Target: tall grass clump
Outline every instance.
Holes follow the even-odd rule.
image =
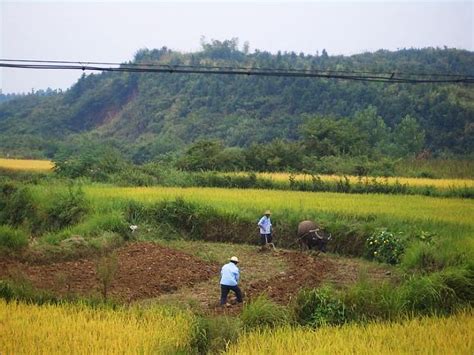
[[[414,276],[409,278],[400,288],[406,307],[406,311],[416,314],[449,314],[461,307],[472,306],[474,302],[474,273],[472,269],[451,268],[442,271],[419,277]]]
[[[20,229],[16,229],[10,226],[6,225],[0,225],[0,251],[4,250],[9,251],[16,251],[20,250],[28,245],[28,237],[26,233]]]
[[[463,307],[469,307],[473,305],[474,275],[473,270],[468,268],[449,268],[444,270],[424,275],[415,275],[409,276],[395,284],[386,282],[382,283],[363,279],[347,289],[341,296],[347,310],[347,316],[351,321],[394,320],[409,316],[418,315],[450,314]]]
[[[29,281],[21,277],[16,276],[15,280],[0,280],[0,299],[2,299],[9,302],[14,301],[19,301],[27,303],[35,304],[39,305],[55,303],[59,303],[60,299],[56,296],[49,292],[44,290],[39,290],[33,287]]]
[[[259,296],[250,303],[245,305],[241,314],[240,318],[245,329],[249,330],[251,329],[265,327],[273,327],[282,326],[290,323],[290,317],[286,308],[271,301],[266,296]]]
[[[316,328],[328,325],[339,325],[344,324],[347,320],[347,312],[345,306],[333,289],[327,286],[317,289],[311,289],[301,290],[298,294],[293,305],[293,311],[295,316],[295,320],[301,325]]]
[[[242,329],[242,323],[238,317],[226,316],[215,316],[211,317],[196,317],[192,344],[194,349],[200,354],[216,354],[221,353],[226,350],[229,346],[237,341]]]

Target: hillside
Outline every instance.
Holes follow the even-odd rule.
[[[0,103],[0,155],[53,157],[59,149],[86,141],[107,143],[137,162],[149,161],[161,155],[180,151],[196,140],[216,138],[229,147],[247,147],[279,139],[304,142],[316,131],[319,142],[326,139],[330,148],[310,145],[304,148],[319,156],[347,154],[376,156],[414,154],[425,150],[435,154],[445,152],[463,155],[473,153],[474,88],[464,85],[392,84],[357,82],[328,79],[182,74],[103,73],[84,76],[67,91],[20,96]],[[164,48],[157,50],[141,50],[136,53],[133,63],[165,63],[179,65],[215,65],[278,68],[320,69],[426,73],[460,73],[474,75],[474,53],[455,49],[406,49],[393,52],[381,51],[350,56],[329,56],[324,50],[321,54],[250,52],[239,49],[237,40],[205,42],[200,53],[180,53]],[[344,135],[331,135],[331,131],[338,132],[341,126],[348,128]],[[331,149],[342,141],[341,146]]]

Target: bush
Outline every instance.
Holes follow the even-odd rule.
[[[293,307],[296,321],[301,325],[313,327],[315,328],[328,325],[340,325],[346,322],[346,309],[344,304],[336,295],[332,288],[328,287],[324,287],[319,289],[303,290],[298,293]]]
[[[84,193],[81,188],[74,189],[70,186],[68,189],[67,193],[58,193],[52,197],[52,204],[46,209],[47,219],[45,228],[51,230],[57,230],[78,223],[88,211],[88,205]]]
[[[4,225],[0,225],[0,248],[4,248],[10,250],[20,250],[28,245],[28,236],[23,231],[15,229],[9,226]]]
[[[18,226],[27,223],[34,224],[38,220],[37,213],[37,209],[33,202],[30,192],[27,188],[20,188],[13,184],[10,183],[6,183],[0,186],[0,224],[9,224],[13,226]]]
[[[289,314],[285,308],[274,303],[263,296],[260,296],[244,307],[240,317],[243,323],[243,325],[247,330],[262,327],[272,327],[281,326],[289,323]]]
[[[385,230],[372,234],[372,235],[366,239],[366,256],[370,259],[372,259],[390,264],[398,264],[403,253],[405,248],[404,244],[399,236]]]

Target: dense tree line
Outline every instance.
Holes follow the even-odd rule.
[[[200,164],[213,165],[212,161],[197,164],[192,157],[201,149],[218,149],[217,164],[221,166],[223,161],[230,161],[229,167],[275,167],[308,168],[329,157],[365,157],[370,160],[419,154],[445,154],[468,155],[473,153],[474,90],[467,85],[420,85],[353,82],[328,79],[180,74],[103,73],[83,76],[67,91],[41,95],[32,93],[0,103],[0,154],[54,157],[67,146],[86,140],[117,148],[126,158],[138,163],[173,157],[181,167],[201,169]],[[143,49],[136,53],[133,63],[157,63],[173,65],[217,65],[262,68],[287,68],[351,71],[438,73],[461,73],[474,75],[474,52],[446,48],[406,49],[394,52],[380,51],[350,56],[331,56],[325,51],[313,54],[286,52],[272,53],[256,50],[251,54],[246,43],[241,50],[236,39],[222,41],[203,42],[201,51],[188,54],[172,51],[165,47],[153,50]],[[265,152],[266,158],[259,158],[259,152]]]

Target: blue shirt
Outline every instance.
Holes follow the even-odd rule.
[[[238,284],[239,278],[240,273],[238,267],[232,262],[228,262],[230,263],[226,264],[222,267],[220,284],[222,285],[231,286],[235,286]]]
[[[265,215],[259,220],[258,225],[260,228],[260,234],[270,234],[271,232],[271,228],[272,226],[270,218]]]

